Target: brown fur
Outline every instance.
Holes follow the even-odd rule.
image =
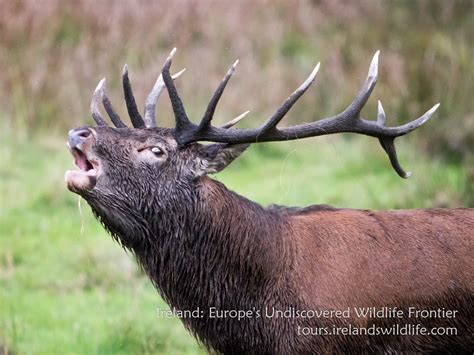
[[[299,270],[311,270],[312,272],[299,274],[297,283],[301,285],[301,291],[308,305],[315,307],[323,305],[327,308],[340,308],[350,305],[354,306],[395,304],[409,295],[413,298],[428,298],[440,296],[447,290],[460,285],[470,290],[474,289],[474,279],[473,270],[467,265],[474,265],[472,241],[472,234],[474,230],[474,209],[455,209],[451,210],[433,209],[380,212],[349,210],[323,211],[301,216],[292,216],[288,218],[288,226],[284,232],[288,240],[294,240],[296,252],[295,268]]]
[[[379,212],[335,208],[323,205],[295,208],[276,206],[265,208],[229,190],[206,175],[223,169],[246,149],[245,145],[191,145],[180,149],[173,141],[173,131],[164,129],[114,129],[107,127],[81,128],[70,133],[70,146],[83,167],[86,159],[96,165],[93,181],[85,185],[79,177],[90,177],[90,172],[66,173],[67,187],[85,198],[97,217],[116,240],[133,253],[167,303],[178,310],[202,310],[202,318],[182,318],[184,325],[211,350],[228,354],[386,353],[395,352],[445,353],[458,354],[473,350],[472,328],[473,318],[473,251],[474,209],[440,209]],[[349,318],[269,318],[264,315],[265,308],[281,310],[342,310],[355,307],[396,307],[405,311],[410,307],[432,310],[445,308],[458,311],[457,318],[406,319],[358,318],[352,312]],[[367,327],[373,325],[384,328],[408,323],[432,327],[455,327],[459,334],[440,336],[415,335],[409,336],[301,335],[297,328]],[[221,310],[261,311],[261,316],[241,319],[210,317],[211,307]],[[160,154],[154,155],[152,147],[160,147]]]

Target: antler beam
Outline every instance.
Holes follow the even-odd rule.
[[[284,102],[265,122],[261,127],[253,129],[229,129],[247,115],[248,111],[242,114],[221,127],[216,127],[211,125],[215,110],[228,82],[234,73],[238,60],[232,65],[215,91],[199,124],[192,123],[188,117],[182,101],[174,84],[174,80],[183,73],[184,69],[172,76],[169,71],[176,48],[174,48],[164,63],[162,72],[155,83],[146,101],[144,113],[144,118],[139,114],[128,76],[128,69],[125,64],[122,77],[125,100],[130,118],[134,128],[149,128],[156,127],[155,114],[156,103],[163,89],[167,88],[173,109],[176,124],[174,134],[179,145],[184,146],[197,141],[208,141],[232,144],[291,140],[347,132],[367,135],[378,138],[383,148],[387,154],[394,169],[401,177],[406,178],[411,174],[402,169],[398,161],[394,143],[395,138],[405,135],[427,122],[439,106],[439,102],[419,118],[398,127],[385,127],[385,113],[379,100],[377,119],[374,121],[361,118],[360,113],[370,96],[376,84],[378,76],[378,66],[379,50],[375,54],[370,65],[367,77],[357,96],[345,110],[335,116],[311,122],[283,128],[277,128],[278,124],[296,102],[306,91],[315,79],[321,63],[317,64],[307,79]],[[100,113],[99,104],[101,102],[115,126],[119,128],[126,127],[112,106],[106,94],[105,79],[102,79],[94,92],[91,103],[91,109],[92,117],[99,126],[105,126],[106,122]]]
[[[228,129],[227,125],[222,127],[211,126],[210,123],[217,103],[227,83],[235,69],[235,64],[228,72],[214,94],[204,116],[199,125],[193,124],[188,119],[181,101],[169,74],[169,70],[171,63],[171,55],[167,60],[163,69],[163,76],[169,92],[176,118],[176,138],[181,146],[198,141],[209,141],[233,144],[291,140],[347,132],[367,135],[378,138],[383,148],[388,155],[393,168],[403,179],[411,175],[402,169],[398,161],[394,143],[395,138],[405,135],[422,125],[430,118],[439,106],[439,102],[420,117],[406,124],[396,127],[385,127],[385,114],[380,103],[376,122],[360,118],[360,113],[372,93],[378,78],[378,63],[379,51],[377,51],[372,59],[367,78],[355,99],[344,111],[335,116],[308,123],[301,124],[284,128],[278,128],[277,125],[290,109],[314,81],[319,68],[319,62],[310,75],[298,89],[292,93],[282,105],[260,128],[252,129]]]

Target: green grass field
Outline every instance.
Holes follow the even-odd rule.
[[[0,291],[0,353],[7,353],[34,354],[73,353],[78,354],[181,353],[192,354],[205,352],[176,319],[162,319],[157,316],[157,308],[166,306],[131,257],[110,238],[94,219],[87,204],[65,188],[62,173],[73,166],[65,144],[65,137],[41,135],[35,139],[14,139],[4,130],[1,136],[1,144]],[[402,163],[415,172],[409,180],[400,179],[392,170],[376,140],[363,137],[352,139],[326,137],[301,142],[277,143],[253,147],[225,171],[216,177],[230,188],[263,204],[274,203],[300,206],[317,203],[327,203],[337,206],[381,209],[463,205],[465,174],[460,168],[427,158],[410,147],[408,140],[399,142]]]
[[[415,1],[264,1],[141,1],[85,0],[63,1],[0,1],[0,354],[189,354],[205,352],[176,319],[160,319],[156,309],[167,307],[128,253],[115,243],[94,219],[87,204],[66,189],[62,175],[74,165],[65,144],[68,129],[85,123],[89,113],[90,97],[98,80],[106,76],[108,93],[122,117],[126,117],[119,81],[121,68],[128,63],[138,104],[141,108],[170,48],[179,47],[171,72],[187,67],[187,72],[176,83],[192,119],[200,117],[214,89],[231,63],[238,58],[242,60],[220,103],[214,123],[222,124],[246,109],[252,111],[241,127],[258,127],[304,79],[319,60],[322,67],[313,86],[301,99],[281,125],[291,125],[333,115],[347,108],[365,78],[371,56],[380,48],[379,82],[363,113],[367,119],[375,119],[377,98],[383,101],[390,127],[409,122],[440,101],[441,106],[429,123],[397,142],[401,165],[414,174],[406,181],[397,176],[376,139],[357,136],[334,136],[254,146],[216,178],[242,195],[266,205],[272,203],[299,206],[321,203],[360,209],[390,209],[474,206],[474,120],[472,100],[474,85],[472,1],[419,0]],[[158,111],[158,125],[170,126],[173,122],[169,100],[161,98]]]

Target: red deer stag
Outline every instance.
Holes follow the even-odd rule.
[[[407,134],[425,123],[437,109],[437,105],[415,120],[398,127],[385,127],[385,114],[380,102],[376,121],[361,118],[360,113],[376,84],[378,69],[378,51],[374,56],[366,80],[354,101],[341,113],[333,117],[284,128],[276,126],[315,79],[319,64],[305,81],[262,126],[256,129],[237,129],[233,127],[243,115],[220,127],[210,125],[216,106],[237,64],[233,65],[215,91],[199,124],[190,121],[174,84],[176,76],[170,76],[173,49],[146,102],[144,117],[137,110],[126,66],[123,73],[124,96],[133,127],[128,129],[114,110],[105,92],[105,79],[100,82],[92,97],[91,112],[97,126],[84,126],[70,131],[68,144],[79,170],[67,172],[65,178],[68,188],[86,200],[97,218],[121,245],[133,252],[159,292],[180,317],[186,327],[210,349],[219,353],[288,354],[306,353],[411,352],[461,353],[474,350],[470,329],[473,319],[472,237],[474,233],[474,209],[439,209],[380,212],[337,208],[321,205],[299,208],[272,206],[265,208],[231,191],[206,175],[221,171],[242,153],[251,143],[290,140],[344,132],[352,132],[378,138],[396,172],[403,178],[410,176],[399,165],[394,145],[395,138]],[[168,91],[175,117],[175,129],[157,127],[155,121],[155,104],[164,87]],[[100,101],[116,127],[109,127],[99,111]],[[411,335],[398,335],[403,326]],[[204,146],[200,141],[214,142]]]

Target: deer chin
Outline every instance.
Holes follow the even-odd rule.
[[[77,170],[68,170],[65,174],[65,181],[68,189],[73,192],[80,194],[81,192],[85,192],[91,190],[95,187],[100,170],[100,166],[97,160],[91,158],[89,154],[81,149],[80,145],[74,148],[69,148],[74,158],[74,162],[79,169]]]

